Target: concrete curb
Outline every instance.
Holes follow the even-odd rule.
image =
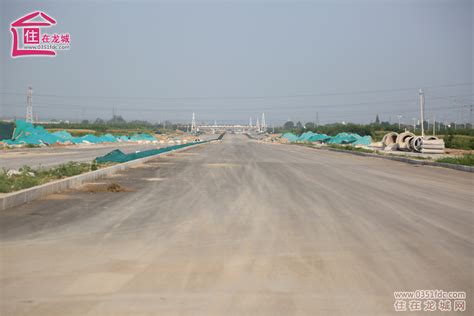
[[[336,152],[340,152],[354,155],[361,156],[371,157],[385,159],[396,161],[403,162],[416,165],[423,165],[434,166],[452,169],[467,172],[474,172],[474,167],[470,166],[452,164],[435,162],[431,161],[427,161],[412,159],[405,157],[389,156],[367,153],[351,151],[342,150],[333,148],[327,148],[309,147],[315,149],[322,149]]]
[[[93,181],[97,179],[109,176],[113,174],[156,158],[159,156],[163,156],[192,148],[215,141],[216,140],[210,140],[208,142],[189,146],[151,156],[138,159],[104,168],[67,178],[54,181],[37,186],[6,194],[0,197],[0,211],[29,202],[42,197],[70,189],[79,187],[85,183]]]

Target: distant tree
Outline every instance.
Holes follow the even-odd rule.
[[[379,115],[377,114],[376,116],[375,123],[378,124],[380,123]]]
[[[86,120],[82,120],[81,123],[82,124],[89,124],[90,123],[89,120],[85,119]]]
[[[96,118],[96,121],[95,119],[94,124],[105,124],[105,121],[104,120],[100,118]]]
[[[286,129],[293,129],[295,127],[294,122],[290,121],[288,121],[282,126]]]
[[[316,128],[316,124],[312,122],[308,122],[305,124],[305,128],[311,130],[312,130]]]
[[[298,129],[302,129],[303,127],[302,123],[299,121],[298,121],[296,125],[297,130]]]
[[[124,118],[123,120],[123,117],[119,115],[113,115],[113,116],[108,122],[108,123],[113,124],[125,124],[126,122]]]
[[[144,120],[132,120],[134,121],[129,121],[130,126],[131,125],[144,126],[148,126],[153,125],[149,122]]]
[[[165,120],[162,125],[163,128],[168,129],[175,129],[173,128],[177,126],[175,125],[171,122],[172,121],[167,120]]]

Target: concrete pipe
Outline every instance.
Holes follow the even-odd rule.
[[[406,149],[408,151],[412,151],[415,149],[411,146],[411,142],[415,136],[415,135],[411,136],[410,136],[405,139]]]
[[[408,138],[416,136],[413,133],[409,132],[404,132],[400,134],[399,134],[396,139],[396,143],[398,144],[398,149],[400,150],[407,151],[409,146],[408,144],[407,146],[407,141],[406,141]]]
[[[429,137],[425,137],[422,141],[422,145],[421,152],[424,153],[434,153],[432,154],[439,153],[444,153],[445,149],[445,144],[443,140],[438,138],[434,136],[427,136]]]
[[[415,151],[417,152],[421,152],[422,148],[423,138],[420,136],[417,136],[413,137],[410,143],[411,148]]]
[[[385,135],[384,136],[382,140],[382,144],[385,146],[387,146],[395,144],[397,139],[398,133],[394,132],[391,132]]]

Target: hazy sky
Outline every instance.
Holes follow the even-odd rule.
[[[426,107],[429,115],[434,113],[443,120],[467,121],[469,117],[468,105],[473,103],[474,8],[471,0],[423,1],[237,1],[215,2],[191,1],[35,1],[31,2],[0,0],[0,117],[24,117],[27,85],[34,87],[34,108],[40,119],[60,118],[81,119],[110,118],[114,110],[126,119],[189,121],[194,110],[199,121],[248,122],[265,112],[267,123],[279,124],[287,120],[315,121],[318,112],[320,123],[340,121],[369,122],[379,113],[382,120],[397,121],[396,114],[403,115],[402,121],[409,122],[417,115],[418,86],[426,88]],[[25,14],[37,10],[44,11],[58,21],[50,32],[69,32],[71,36],[71,51],[60,51],[55,58],[10,58],[11,42],[10,23]]]

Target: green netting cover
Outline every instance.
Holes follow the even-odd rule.
[[[9,122],[0,122],[0,140],[9,139],[11,139],[14,129],[14,124]]]
[[[281,138],[284,138],[291,142],[293,142],[298,140],[298,136],[297,136],[292,133],[286,133],[282,135]]]
[[[351,144],[356,145],[361,145],[368,146],[372,143],[372,139],[371,136],[365,136],[361,137],[353,143]]]
[[[329,136],[325,134],[315,134],[311,136],[307,139],[307,141],[312,142],[324,142],[329,140],[330,138],[331,140],[331,136]]]
[[[3,140],[6,144],[13,145],[29,144],[34,145],[50,145],[58,143],[70,143],[74,144],[87,143],[112,143],[120,141],[122,142],[127,141],[156,141],[156,138],[149,134],[136,134],[130,137],[126,136],[119,136],[117,137],[110,134],[106,134],[101,136],[97,136],[90,134],[80,137],[74,137],[66,131],[59,131],[51,133],[46,130],[41,126],[36,126],[23,120],[18,120],[15,122],[16,127],[8,139]]]
[[[170,146],[162,148],[126,154],[122,152],[122,151],[118,149],[114,150],[103,156],[95,158],[95,161],[99,163],[112,162],[122,163],[125,162],[158,154],[162,153],[167,152],[181,148],[197,144],[208,142],[209,141],[202,141],[198,142],[176,145]]]
[[[327,141],[327,143],[334,144],[349,144],[354,142],[359,138],[356,138],[355,134],[347,133],[340,133],[338,134]],[[358,135],[357,135],[357,136],[361,137]]]
[[[373,139],[369,136],[361,136],[357,134],[353,133],[340,133],[335,136],[329,136],[325,134],[320,134],[309,131],[297,136],[291,133],[285,133],[280,137],[287,139],[291,142],[323,142],[331,144],[343,144],[362,145],[369,146]]]
[[[300,141],[306,142],[310,142],[325,141],[331,139],[331,137],[325,134],[321,134],[315,133],[311,131],[308,131],[299,136],[297,140]]]

